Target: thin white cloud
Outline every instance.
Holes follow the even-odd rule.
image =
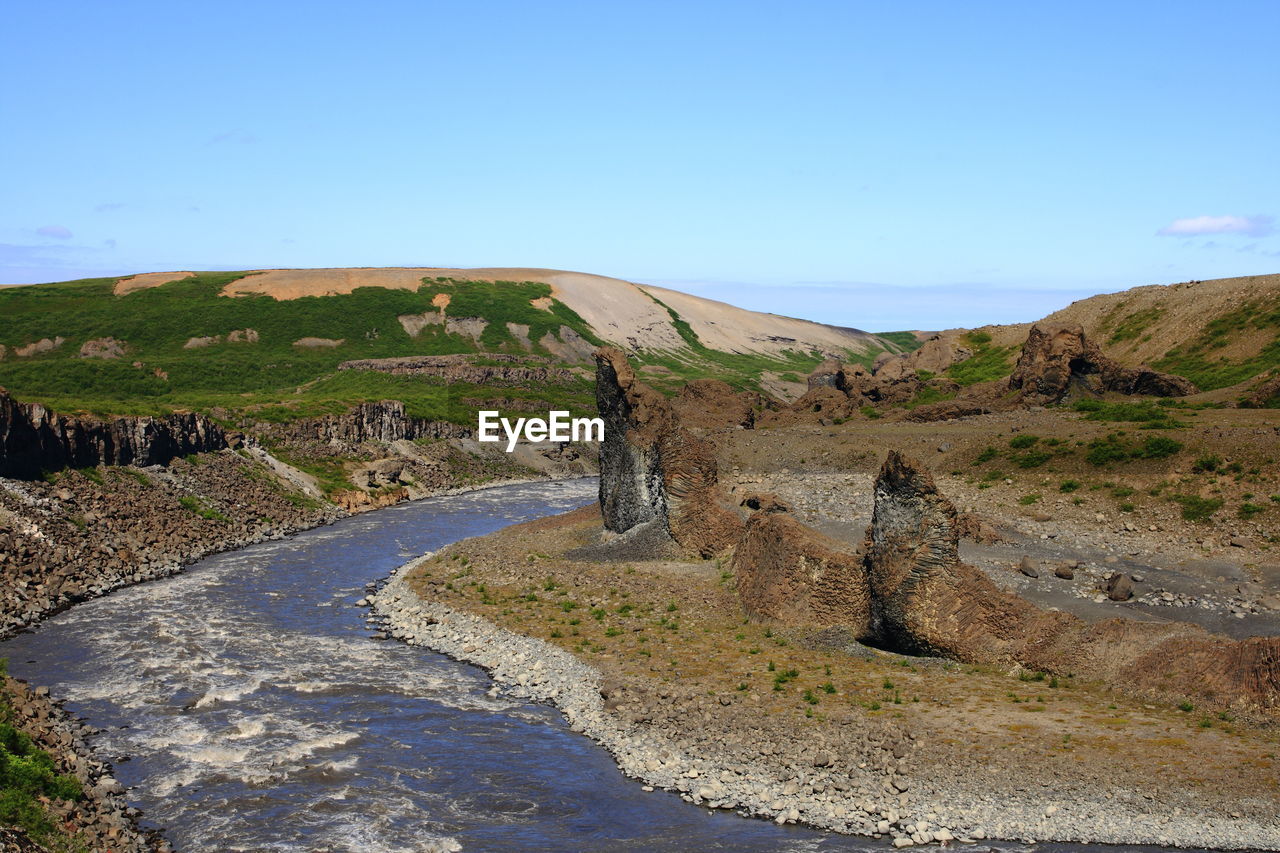
[[[1172,223],[1158,230],[1156,235],[1165,236],[1185,237],[1224,234],[1240,234],[1256,237],[1266,236],[1274,230],[1274,218],[1266,215],[1240,216],[1201,216],[1175,219]]]
[[[47,225],[38,228],[36,232],[39,236],[48,237],[63,240],[70,239],[73,235],[69,229],[61,225]]]

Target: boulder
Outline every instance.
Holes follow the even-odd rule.
[[[811,390],[822,387],[830,387],[842,392],[847,389],[844,365],[837,359],[827,359],[820,364],[810,373],[807,379],[808,388]]]
[[[749,510],[770,513],[791,512],[793,507],[774,493],[750,493],[740,501],[739,506]]]
[[[1133,597],[1133,581],[1131,577],[1122,573],[1113,573],[1105,580],[1103,588],[1108,598],[1113,601],[1126,601]]]

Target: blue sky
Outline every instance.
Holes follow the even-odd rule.
[[[1280,65],[1275,48],[1280,2],[992,3],[132,3],[8,4],[0,41],[0,282],[18,283],[162,269],[412,265],[557,267],[663,284],[758,309],[876,330],[1031,320],[1081,296],[1139,285],[1280,271]]]

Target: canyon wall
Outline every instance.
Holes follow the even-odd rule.
[[[187,413],[156,417],[122,417],[106,421],[57,415],[38,403],[20,403],[0,389],[0,476],[28,479],[39,478],[44,471],[105,465],[147,465],[166,464],[176,457],[228,448],[228,439],[221,428],[203,415]]]

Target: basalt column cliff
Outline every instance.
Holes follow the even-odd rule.
[[[605,423],[605,434],[600,451],[600,477],[599,500],[606,530],[621,534],[646,526],[657,526],[682,547],[708,557],[735,542],[743,524],[733,512],[722,506],[718,487],[715,447],[709,440],[694,435],[680,425],[665,397],[638,381],[623,352],[609,346],[596,351],[597,376],[596,387],[598,409]]]

